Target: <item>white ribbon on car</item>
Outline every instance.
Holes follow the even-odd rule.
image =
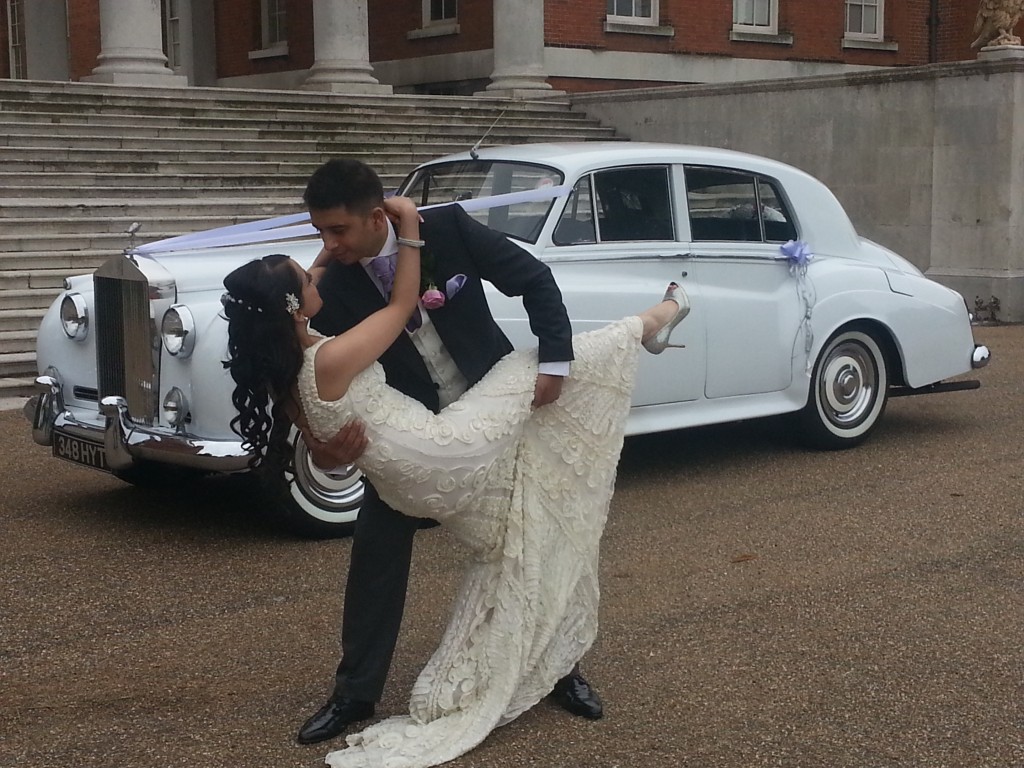
[[[144,255],[234,245],[246,245],[317,236],[317,231],[309,222],[309,213],[300,213],[226,226],[164,239],[135,247],[129,252]],[[572,188],[567,185],[556,185],[530,190],[456,201],[461,206],[468,212],[528,202],[541,202],[568,195]],[[441,203],[420,207],[421,211],[451,203]]]

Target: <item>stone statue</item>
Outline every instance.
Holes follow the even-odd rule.
[[[1014,28],[1024,12],[1024,0],[980,0],[979,7],[973,32],[978,36],[970,47],[974,49],[984,46],[995,46],[1004,45],[1021,46],[1021,39],[1013,33]]]

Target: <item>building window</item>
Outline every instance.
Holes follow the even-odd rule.
[[[733,30],[739,32],[772,35],[778,35],[778,0],[733,0],[734,9]]]
[[[457,0],[422,0],[422,28],[411,30],[406,34],[407,39],[417,39],[459,34],[459,27],[457,13]]]
[[[457,0],[423,0],[424,27],[435,25],[451,25],[457,21]]]
[[[9,49],[10,78],[15,79],[25,79],[27,75],[26,70],[26,57],[23,0],[10,0],[7,4],[7,17]]]
[[[659,17],[658,0],[607,0],[607,22],[633,24],[658,25]]]
[[[884,0],[846,0],[846,13],[845,36],[850,39],[873,40],[883,40]]]
[[[182,66],[181,53],[181,33],[180,0],[164,0],[164,47],[168,62],[168,67],[172,70],[177,70]]]
[[[261,14],[262,48],[269,49],[280,47],[287,43],[287,33],[286,0],[261,0]]]

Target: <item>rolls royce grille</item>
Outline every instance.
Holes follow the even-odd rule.
[[[96,341],[98,394],[100,398],[117,395],[125,398],[131,418],[135,422],[154,425],[158,418],[159,372],[159,341],[151,315],[150,288],[146,275],[126,256],[110,259],[94,273]]]

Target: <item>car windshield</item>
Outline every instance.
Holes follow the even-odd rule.
[[[561,185],[564,177],[559,171],[542,165],[518,162],[474,160],[432,165],[415,171],[398,190],[421,206],[440,204]],[[469,214],[487,226],[514,238],[531,243],[536,243],[554,199],[535,202],[524,202],[474,211]]]

